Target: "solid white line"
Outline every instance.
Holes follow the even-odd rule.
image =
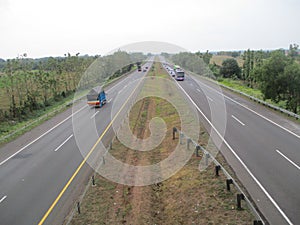
[[[74,113],[69,116],[65,119],[44,133],[34,140],[30,142],[30,143],[26,145],[16,152],[1,162],[0,165],[1,166],[16,155],[23,151],[25,149],[29,146],[37,141],[41,138],[43,137],[62,124],[72,117],[72,116],[76,114],[88,106],[86,105]]]
[[[300,170],[300,166],[299,166],[290,159],[277,149],[276,150],[277,152],[288,161],[293,165],[299,170]]]
[[[206,95],[204,96],[209,100],[213,102],[213,99],[209,97]],[[201,90],[200,89],[196,89],[197,91],[201,93]]]
[[[85,105],[77,111],[69,116],[65,119],[44,133],[34,140],[29,143],[13,154],[1,162],[0,165],[1,166],[16,155],[23,151],[25,149],[29,146],[37,141],[41,138],[43,137],[62,124],[69,119],[74,115],[76,114],[85,108],[89,106],[87,105]],[[106,91],[110,91],[117,86],[123,82],[121,80],[120,82],[116,84],[116,85],[112,87],[108,90]],[[123,81],[127,79],[128,77],[123,80]]]
[[[0,199],[0,203],[1,203],[8,197],[6,196],[5,196]]]
[[[239,161],[252,178],[265,194],[284,218],[288,224],[293,225],[293,224],[290,220],[282,210],[276,202],[267,191],[254,175],[233,149],[225,139],[218,131],[208,119],[205,115],[191,98],[181,86],[176,82],[175,82],[179,87],[185,94],[196,108],[210,125],[221,139],[224,143],[230,150],[233,154]]]
[[[218,91],[201,82],[201,85],[203,85],[215,92],[226,98],[235,103],[250,111],[255,114],[271,123],[279,127],[289,133],[300,139],[300,136],[284,127],[271,120],[264,116],[258,113],[246,106],[229,97]]]
[[[55,152],[61,148],[67,141],[73,137],[73,134],[71,135],[60,145],[54,150]]]
[[[105,92],[109,92],[116,88],[116,87],[124,82],[128,77],[127,76],[124,80],[120,80],[118,83],[113,86],[108,90]]]
[[[119,94],[126,88],[124,87],[117,93]]]
[[[232,116],[233,120],[234,119],[242,125],[244,126],[246,125],[233,115]]]
[[[207,96],[206,96],[208,100],[212,101],[213,103],[213,99]]]
[[[100,111],[96,111],[90,118],[91,119],[93,119],[99,112]]]

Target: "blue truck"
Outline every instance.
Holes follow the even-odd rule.
[[[94,87],[87,95],[87,101],[88,105],[96,107],[102,107],[105,103],[106,105],[106,95],[102,87]]]

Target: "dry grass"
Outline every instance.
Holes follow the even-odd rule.
[[[218,65],[218,66],[222,66],[222,62],[226,59],[232,58],[234,57],[222,55],[213,55],[211,59],[210,60],[210,64],[213,64],[214,63]],[[236,59],[239,66],[242,67],[244,62],[242,58],[241,57],[237,57],[237,58],[234,59]]]
[[[76,213],[70,224],[173,224],[252,224],[253,217],[248,210],[236,210],[235,191],[229,192],[226,190],[225,177],[221,172],[219,177],[215,177],[214,170],[214,165],[212,164],[204,171],[200,172],[198,168],[199,164],[201,158],[193,155],[189,161],[181,170],[171,177],[163,182],[141,187],[117,184],[107,180],[96,174],[96,186],[91,186],[88,191],[81,205],[81,214]],[[136,104],[130,113],[131,129],[133,133],[141,138],[149,137],[149,130],[139,128],[145,128],[153,116],[160,116],[163,118],[170,118],[167,122],[168,131],[164,141],[155,149],[146,153],[131,150],[124,146],[116,139],[113,144],[113,148],[110,153],[119,159],[129,164],[140,165],[152,164],[166,158],[173,150],[179,139],[172,140],[172,127],[180,125],[179,117],[174,108],[167,102],[158,98],[145,98]],[[156,62],[154,71],[149,74],[151,76],[166,74]],[[206,132],[202,132],[200,138],[203,145],[207,144],[208,136]],[[218,155],[218,161],[225,163],[224,157]]]

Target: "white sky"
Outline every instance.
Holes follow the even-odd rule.
[[[78,53],[91,55],[98,54],[103,55],[115,48],[135,42],[146,41],[162,41],[178,45],[190,51],[223,50],[265,49],[288,48],[289,44],[294,43],[300,44],[300,31],[299,27],[300,15],[300,0],[163,0],[144,1],[140,0],[86,0],[82,1],[72,0],[0,0],[0,58],[13,58],[22,53],[27,53],[29,57],[60,56],[68,52],[74,54]]]

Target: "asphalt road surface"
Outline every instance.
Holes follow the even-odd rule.
[[[1,148],[0,153],[0,225],[38,224],[41,220],[45,224],[61,224],[70,210],[75,206],[78,194],[82,193],[93,171],[84,160],[99,139],[103,135],[101,140],[106,146],[114,133],[109,128],[113,119],[117,122],[123,117],[130,98],[134,98],[134,93],[139,91],[139,79],[147,73],[135,71],[117,82],[106,90],[107,94],[108,104],[99,109],[89,108],[84,100],[77,104],[73,111],[70,109]],[[258,207],[270,224],[297,224],[300,220],[300,196],[298,192],[300,184],[300,126],[275,113],[240,96],[219,89],[217,85],[199,77],[187,74],[185,81],[177,82],[179,88],[199,111],[200,117],[203,123],[210,132],[215,141]],[[116,96],[122,96],[121,100],[116,101]],[[152,62],[147,62],[149,68]],[[94,125],[91,129],[90,123]]]
[[[215,142],[220,143],[220,149],[250,194],[253,200],[270,224],[300,224],[300,141],[300,128],[299,124],[293,122],[264,107],[233,93],[223,90],[216,84],[198,76],[187,73],[185,81],[178,81],[177,84],[184,93],[189,96],[190,100],[198,109],[201,118],[206,127],[211,133]]]
[[[87,105],[85,100],[76,105],[72,110],[70,109],[42,125],[36,128],[12,142],[4,146],[0,150],[0,225],[28,225],[41,223],[48,224],[61,224],[64,220],[68,212],[73,208],[76,203],[77,197],[83,190],[89,180],[93,170],[87,163],[82,163],[84,159],[102,134],[105,134],[101,140],[105,145],[112,137],[113,133],[111,129],[107,129],[110,125],[111,121],[118,112],[118,118],[122,118],[122,114],[125,109],[126,102],[129,98],[133,98],[134,91],[140,84],[139,80],[148,73],[135,71],[121,79],[106,89],[108,103],[103,108],[91,108]],[[113,102],[117,95],[123,95],[118,102]],[[144,65],[150,67],[152,63],[148,62]],[[87,126],[91,124],[95,127],[92,128]],[[80,132],[81,138],[77,137]],[[124,110],[119,111],[123,106]],[[76,173],[73,179],[70,178]],[[75,172],[80,167],[78,173]],[[113,106],[115,110],[111,110]],[[63,196],[59,196],[62,192]]]

